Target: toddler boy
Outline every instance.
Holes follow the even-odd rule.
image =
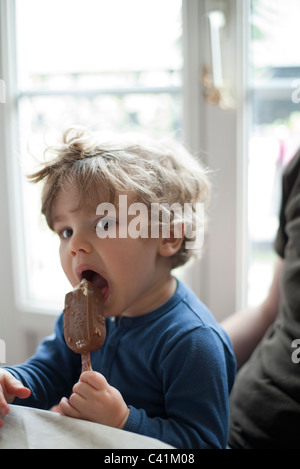
[[[0,369],[0,413],[5,415],[9,410],[7,402],[46,409],[58,404],[60,412],[67,416],[88,420],[157,438],[177,448],[226,448],[228,425],[228,399],[235,375],[235,361],[229,339],[208,310],[189,288],[172,275],[172,270],[188,261],[201,247],[202,237],[198,235],[204,229],[202,208],[209,198],[209,184],[206,173],[198,161],[181,147],[153,141],[123,141],[101,142],[97,135],[83,130],[70,129],[66,133],[62,144],[53,149],[55,156],[30,178],[35,182],[43,181],[42,210],[49,226],[60,237],[60,259],[64,271],[73,288],[85,277],[100,289],[103,297],[107,331],[104,345],[91,355],[92,371],[81,373],[80,356],[71,351],[64,342],[63,315],[58,317],[54,334],[43,341],[34,355],[24,364]]]

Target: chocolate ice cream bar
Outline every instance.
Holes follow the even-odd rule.
[[[65,298],[64,321],[64,335],[66,343],[71,350],[82,355],[82,371],[91,370],[90,353],[97,350],[103,345],[106,335],[105,320],[103,314],[103,301],[101,291],[92,283],[84,278],[76,288],[72,291],[66,294]]]

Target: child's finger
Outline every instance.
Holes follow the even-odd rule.
[[[70,403],[70,399],[63,397],[60,402],[59,405],[60,410],[62,415],[63,415],[75,418],[81,418],[81,415],[79,411]]]
[[[31,393],[30,389],[25,387],[23,384],[12,375],[9,372],[6,376],[5,384],[7,395],[12,395],[18,397],[22,399],[29,397]]]
[[[80,382],[89,384],[91,386],[98,390],[101,390],[107,387],[108,385],[107,381],[103,375],[98,372],[92,371],[86,371],[81,374],[80,378]]]
[[[7,403],[3,388],[2,387],[0,383],[0,414],[4,416],[5,415],[9,412],[9,407]],[[2,426],[3,422],[1,419],[0,426]]]

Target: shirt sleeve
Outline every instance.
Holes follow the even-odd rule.
[[[201,327],[187,333],[178,343],[174,345],[162,359],[160,365],[165,398],[166,417],[149,417],[144,409],[137,409],[129,405],[130,413],[124,429],[162,440],[176,448],[225,448],[227,441],[229,410],[228,400],[230,390],[234,380],[235,368],[234,358],[215,330],[209,327]]]
[[[38,347],[35,354],[23,364],[10,367],[4,367],[18,379],[27,387],[31,390],[31,396],[26,399],[22,399],[16,398],[13,404],[29,406],[42,409],[48,409],[59,402],[61,397],[70,395],[74,383],[78,380],[80,373],[80,356],[72,352],[65,343],[63,332],[63,315],[61,315],[56,322],[54,334],[44,339]]]

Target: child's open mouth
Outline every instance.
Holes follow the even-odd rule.
[[[92,283],[101,290],[101,291],[104,303],[108,297],[109,291],[108,284],[107,280],[98,273],[92,270],[84,270],[81,275],[82,275],[82,279],[84,278]]]

